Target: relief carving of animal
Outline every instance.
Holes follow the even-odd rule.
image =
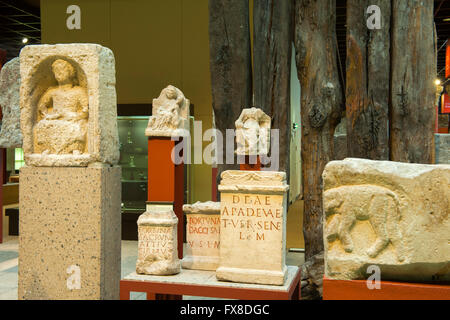
[[[372,185],[358,185],[354,186],[344,186],[329,190],[324,193],[324,208],[326,223],[325,236],[328,242],[333,242],[339,239],[344,249],[347,253],[351,253],[355,250],[351,234],[351,230],[357,221],[369,221],[375,233],[377,238],[375,242],[367,251],[368,256],[375,259],[391,242],[394,246],[397,253],[397,258],[400,262],[404,260],[403,247],[401,243],[402,235],[398,225],[401,219],[400,210],[400,204],[397,195],[389,189]]]

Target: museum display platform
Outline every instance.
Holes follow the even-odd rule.
[[[450,285],[420,284],[397,282],[381,281],[380,289],[369,289],[366,280],[335,280],[324,278],[323,283],[323,299],[326,300],[448,300],[450,296]]]
[[[287,278],[283,286],[261,285],[226,282],[217,281],[215,271],[182,270],[179,274],[172,276],[157,276],[139,275],[133,273],[125,277],[120,283],[120,300],[129,300],[131,292],[147,292],[147,300],[157,300],[159,295],[185,295],[228,299],[251,300],[300,300],[300,284],[301,280],[300,269],[295,266],[288,266]]]

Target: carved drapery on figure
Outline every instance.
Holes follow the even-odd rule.
[[[152,115],[149,120],[148,126],[145,132],[146,136],[160,136],[164,137],[181,136],[185,136],[189,130],[189,112],[190,102],[179,89],[171,85],[170,85],[164,89],[163,89],[159,97],[153,100],[153,104]]]
[[[74,84],[74,79],[76,75],[75,69],[69,62],[59,59],[52,63],[51,68],[57,82],[58,86],[48,88],[39,100],[37,108],[37,121],[33,128],[34,148],[34,153],[51,154],[71,154],[78,155],[86,152],[87,138],[87,128],[89,113],[89,107],[87,89]]]
[[[120,156],[117,123],[117,98],[115,88],[115,59],[111,50],[96,44],[58,44],[56,45],[35,45],[23,47],[20,56],[20,72],[21,76],[20,97],[20,125],[23,136],[23,147],[26,166],[51,167],[85,167],[98,163],[117,164]]]
[[[248,109],[244,109],[239,118],[235,123],[236,129],[236,135],[237,147],[236,154],[241,155],[268,155],[270,144],[270,138],[271,120],[269,116],[264,113],[261,109],[253,108]]]

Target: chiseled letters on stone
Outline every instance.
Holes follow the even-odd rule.
[[[177,241],[177,229],[178,219],[172,209],[159,212],[155,211],[146,212],[139,217],[138,222],[138,231],[139,235],[138,248],[138,258],[135,271],[139,274],[156,275],[172,275],[181,272],[181,264],[178,258]]]
[[[192,205],[184,205],[183,210],[186,216],[187,225],[186,226],[186,252],[182,261],[182,267],[186,269],[203,270],[208,270],[215,271],[219,265],[220,231],[220,202],[198,202]]]
[[[286,174],[281,172],[225,171],[222,175],[222,179],[219,188],[221,195],[220,260],[216,275],[219,280],[248,283],[275,285],[284,285],[287,270],[286,263],[286,204],[289,187],[286,183]]]

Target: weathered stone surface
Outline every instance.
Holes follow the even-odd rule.
[[[152,115],[149,120],[148,126],[145,132],[145,136],[162,137],[169,137],[186,136],[189,131],[189,112],[190,102],[179,89],[170,85],[161,91],[159,98],[153,100],[153,104]]]
[[[439,164],[450,164],[450,134],[436,134],[435,138],[436,154],[436,163]]]
[[[235,124],[236,130],[236,137],[237,147],[236,154],[241,155],[266,155],[269,153],[271,121],[270,117],[264,113],[261,109],[253,108],[248,109],[244,109]]]
[[[3,117],[0,134],[0,148],[22,148],[22,134],[20,128],[20,68],[20,62],[19,58],[14,58],[3,66],[0,73],[0,106],[2,110]]]
[[[21,76],[21,127],[24,138],[23,145],[26,164],[32,166],[87,166],[93,163],[117,164],[119,157],[115,81],[115,60],[111,50],[96,44],[58,44],[56,45],[36,45],[24,47],[20,53]]]
[[[121,167],[97,168],[60,168],[22,167],[20,173],[20,218],[18,290],[19,299],[67,300],[76,299],[119,299],[119,283],[121,275],[121,203],[120,199],[121,189]]]
[[[215,271],[219,264],[220,257],[219,253],[220,235],[220,202],[198,202],[192,205],[184,205],[183,210],[186,216],[187,225],[186,226],[186,243],[185,254],[182,263],[182,267],[186,269],[205,270]]]
[[[220,280],[248,283],[283,285],[286,277],[286,222],[287,194],[289,187],[286,183],[286,174],[281,172],[226,171],[222,175],[222,180],[219,189],[221,193],[220,263],[215,275]]]
[[[177,245],[177,229],[178,219],[172,210],[163,210],[161,211],[148,211],[141,215],[138,220],[138,231],[139,235],[138,250],[138,258],[135,271],[139,274],[156,275],[172,275],[181,272],[181,264],[178,258]]]
[[[382,280],[415,281],[450,280],[450,249],[449,245],[450,225],[450,165],[437,166],[376,161],[358,159],[330,162],[323,173],[324,187],[324,235],[326,276],[333,279],[367,279],[367,267],[373,265],[380,267]]]

